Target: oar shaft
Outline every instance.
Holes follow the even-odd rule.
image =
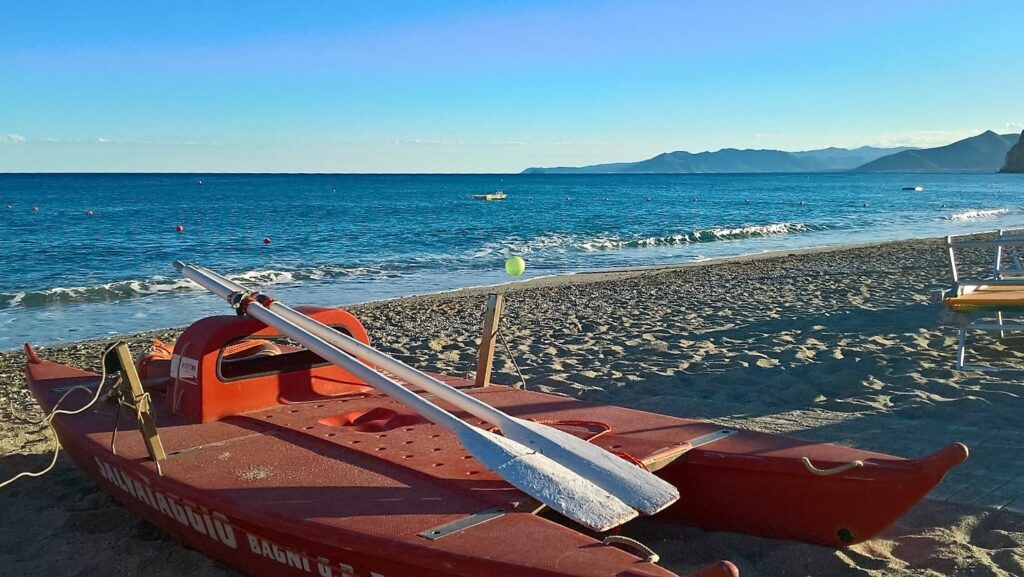
[[[500,426],[505,419],[503,414],[489,405],[439,380],[325,325],[281,303],[275,302],[270,307],[290,320],[350,354],[366,361],[409,382],[489,423]]]
[[[453,431],[466,424],[450,413],[428,401],[334,346],[319,336],[300,326],[280,314],[254,302],[247,307],[246,314],[280,331],[319,356],[345,369],[356,377],[412,409],[430,421]],[[198,283],[227,301],[236,291],[229,286],[196,267],[186,265],[179,268],[184,276]]]
[[[272,310],[292,323],[303,328],[327,342],[353,356],[371,363],[424,390],[468,412],[474,416],[494,425],[500,426],[507,421],[507,416],[489,405],[446,384],[429,375],[333,329],[275,300],[270,306]],[[245,287],[207,269],[193,265],[184,265],[183,272],[191,268],[205,275],[218,288],[214,292],[226,300],[231,294],[247,290]]]
[[[246,291],[245,287],[218,274],[203,267],[193,264],[188,264],[181,261],[175,261],[173,264],[174,268],[181,272],[183,276],[199,284],[222,299],[229,300],[233,293]]]

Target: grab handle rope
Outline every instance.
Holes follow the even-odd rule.
[[[818,476],[830,476],[844,472],[864,465],[863,461],[857,460],[839,465],[829,469],[820,469],[814,466],[808,457],[802,457],[801,461],[807,470],[811,473]]]
[[[644,561],[651,563],[657,563],[661,557],[648,547],[636,540],[631,538],[619,535],[611,535],[604,538],[602,542],[606,545],[614,545],[624,549],[628,548],[640,553]]]
[[[100,379],[92,398],[82,407],[72,410],[64,410],[59,407],[71,393],[77,390],[89,391],[88,387],[81,385],[74,386],[68,389],[58,400],[51,411],[44,417],[43,422],[49,430],[53,438],[54,446],[54,452],[50,464],[42,470],[35,472],[27,471],[19,473],[13,477],[0,483],[0,488],[6,487],[22,477],[41,477],[53,469],[57,462],[61,446],[56,432],[52,425],[52,420],[58,415],[73,415],[81,413],[92,407],[100,397],[107,377],[107,368],[104,362]],[[116,344],[104,351],[102,358],[105,358],[108,353],[115,348]]]

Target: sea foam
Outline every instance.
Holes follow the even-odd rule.
[[[974,209],[952,214],[946,217],[948,220],[959,221],[963,221],[992,218],[1012,213],[1009,208],[999,208],[997,209]]]
[[[133,279],[85,286],[55,287],[40,290],[0,294],[0,308],[48,306],[46,305],[112,301],[160,294],[203,290],[200,286],[189,279],[161,276],[155,276],[145,279]],[[371,267],[343,267],[332,264],[293,270],[254,270],[226,275],[230,279],[250,287],[256,287],[330,278],[361,276],[369,277],[388,276],[383,269]]]

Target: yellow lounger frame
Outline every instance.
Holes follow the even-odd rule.
[[[999,338],[1004,338],[1006,331],[1024,331],[1024,322],[1006,320],[1003,313],[1020,313],[1024,311],[1024,230],[1007,231],[1002,229],[995,232],[992,240],[968,238],[964,235],[946,236],[946,249],[953,280],[953,296],[946,296],[948,291],[941,291],[940,297],[944,305],[957,315],[959,327],[956,370],[992,371],[1010,368],[982,365],[967,365],[965,361],[968,330],[999,332]],[[954,250],[967,247],[994,248],[993,268],[990,276],[975,280],[962,280]],[[972,315],[985,315],[972,321]],[[991,319],[993,312],[995,316],[994,323]]]

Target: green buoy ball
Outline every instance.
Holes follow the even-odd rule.
[[[526,266],[525,260],[519,256],[511,256],[505,262],[505,270],[507,274],[513,277],[518,277],[524,273]]]

